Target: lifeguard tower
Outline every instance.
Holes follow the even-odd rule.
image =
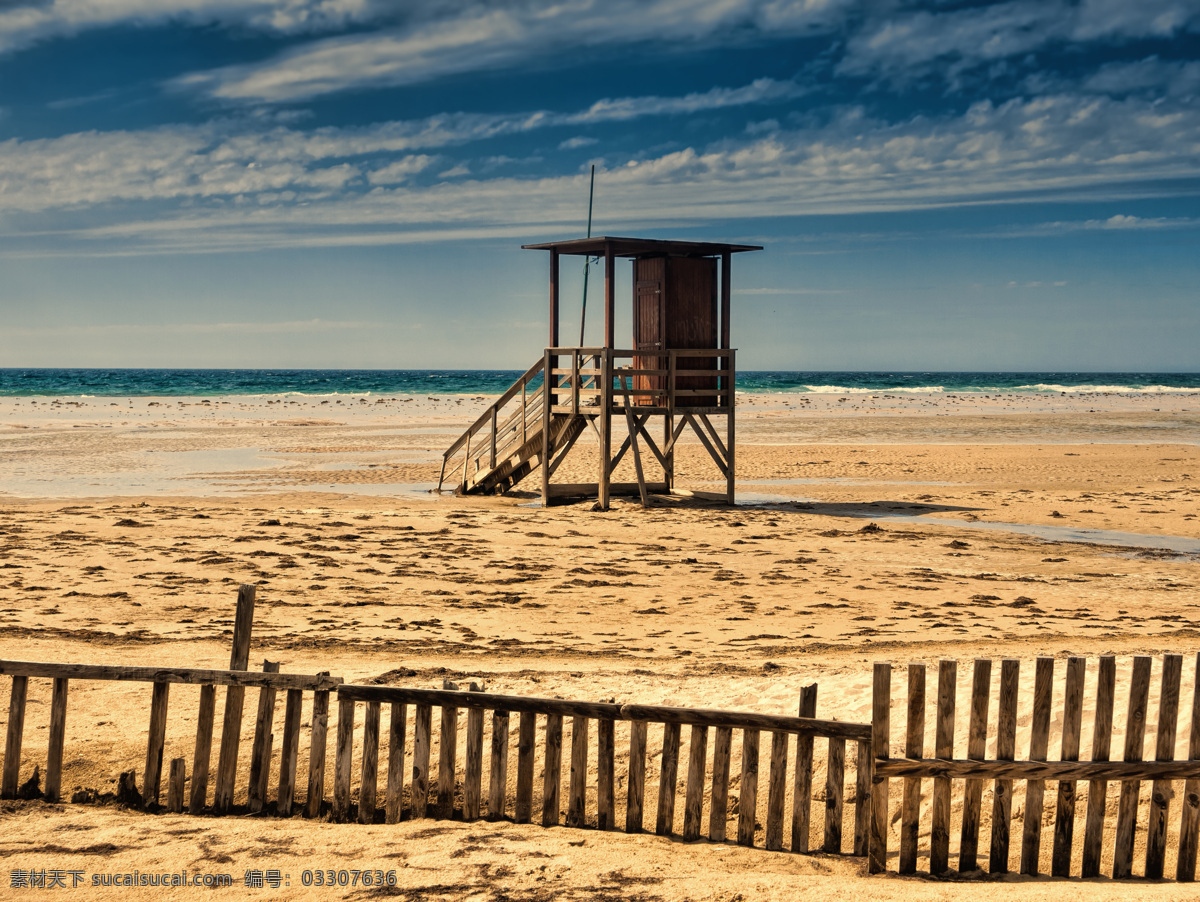
[[[684,430],[690,427],[711,457],[726,484],[725,499],[732,505],[735,491],[735,352],[730,343],[731,260],[734,253],[762,250],[760,246],[615,237],[598,237],[522,246],[550,252],[549,307],[549,344],[542,356],[444,452],[439,490],[448,477],[455,480],[457,494],[499,494],[540,469],[542,503],[549,506],[556,498],[595,496],[606,510],[611,495],[638,495],[645,506],[651,493],[671,493],[674,482],[674,448]],[[562,347],[559,332],[559,268],[563,255],[602,258],[604,274],[604,342],[602,347]],[[596,483],[555,484],[551,480],[578,440],[590,428],[599,444],[599,470]],[[632,260],[633,348],[619,349],[615,342],[615,268],[618,257]],[[610,478],[626,454],[631,452],[637,483],[613,483]],[[647,450],[662,472],[661,482],[646,479]],[[613,418],[625,424],[625,437],[613,455]],[[661,416],[661,446],[649,427]]]

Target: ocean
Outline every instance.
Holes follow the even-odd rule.
[[[481,395],[500,394],[521,375],[521,370],[140,369],[0,368],[0,397],[147,397],[209,397],[239,395],[378,396]],[[737,389],[747,393],[1024,393],[1103,392],[1117,393],[1200,392],[1200,373],[963,372],[901,372],[739,371]]]

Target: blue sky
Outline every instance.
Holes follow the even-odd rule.
[[[359,0],[7,0],[0,16],[0,366],[526,367],[546,342],[546,255],[518,245],[584,234],[589,166],[596,165],[596,233],[761,243],[767,251],[735,258],[734,339],[742,369],[1200,370],[1200,0],[1010,0],[992,3],[825,0],[426,0],[413,4]],[[564,273],[564,335],[577,335],[581,275],[572,261]],[[618,266],[618,336],[628,333],[628,264]]]

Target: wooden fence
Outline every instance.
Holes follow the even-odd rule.
[[[1162,879],[1173,839],[1177,881],[1194,881],[1200,823],[1200,655],[1198,659],[1187,760],[1174,761],[1183,658],[1171,653],[1162,657],[1154,761],[1142,761],[1145,732],[1150,713],[1151,657],[1134,657],[1129,677],[1122,761],[1110,761],[1116,696],[1116,658],[1100,657],[1096,668],[1091,760],[1080,761],[1087,659],[1067,657],[1060,706],[1055,707],[1054,658],[1037,658],[1028,715],[1028,759],[1016,761],[1020,662],[1002,660],[996,692],[998,702],[993,759],[987,760],[989,708],[993,693],[991,660],[974,661],[965,759],[955,757],[957,662],[943,659],[937,668],[934,758],[925,758],[926,665],[913,664],[908,667],[907,712],[903,758],[890,758],[891,664],[877,663],[874,670],[873,737],[876,756],[868,870],[879,873],[888,867],[890,780],[902,779],[897,870],[903,874],[916,873],[921,831],[921,780],[932,780],[928,859],[928,872],[939,875],[951,872],[952,790],[962,780],[958,872],[984,870],[980,842],[984,781],[992,785],[986,871],[1005,874],[1014,866],[1014,846],[1019,844],[1019,872],[1037,875],[1042,849],[1046,781],[1056,782],[1050,872],[1054,877],[1098,877],[1108,861],[1115,879],[1133,877],[1141,783],[1151,784],[1145,825],[1144,877]],[[1087,781],[1081,853],[1074,856],[1080,781]],[[1014,781],[1025,781],[1019,843],[1014,843]],[[1059,761],[1049,761],[1052,709],[1061,713]],[[1185,781],[1177,834],[1169,829],[1175,781]],[[1115,813],[1115,831],[1106,832],[1106,819]]]
[[[324,809],[329,700],[336,690],[338,711],[332,819],[395,823],[406,816],[533,821],[539,800],[541,825],[561,823],[565,719],[570,723],[564,822],[569,826],[642,832],[650,808],[656,834],[725,842],[732,819],[737,843],[756,845],[761,733],[771,736],[762,847],[783,851],[790,795],[790,851],[809,852],[817,738],[826,749],[822,851],[842,853],[847,741],[857,746],[852,853],[867,856],[870,873],[888,870],[891,827],[898,824],[897,872],[912,875],[923,856],[932,875],[952,874],[951,829],[958,826],[957,872],[1038,874],[1047,830],[1051,876],[1132,878],[1139,822],[1145,840],[1143,877],[1161,879],[1173,861],[1176,880],[1194,881],[1200,835],[1200,660],[1198,655],[1186,760],[1175,760],[1183,658],[1170,653],[1161,659],[1157,719],[1151,719],[1152,658],[1134,657],[1128,675],[1122,761],[1111,761],[1118,680],[1116,658],[1107,655],[1096,662],[1094,696],[1086,696],[1087,659],[1067,657],[1060,695],[1054,692],[1055,659],[1037,658],[1031,694],[1021,695],[1019,661],[1003,660],[995,682],[991,660],[974,661],[964,759],[955,757],[957,661],[938,663],[932,757],[926,757],[926,665],[909,665],[903,756],[891,757],[892,667],[886,662],[874,666],[871,725],[816,719],[816,685],[802,689],[798,716],[496,695],[480,692],[344,684],[338,677],[285,674],[268,661],[262,673],[244,670],[249,628],[235,630],[233,669],[217,670],[0,661],[0,674],[12,677],[0,795],[9,799],[18,793],[28,680],[53,679],[44,796],[60,798],[70,680],[114,680],[152,683],[142,797],[149,806],[159,802],[170,684],[201,686],[190,796],[185,807],[185,759],[172,760],[166,808],[198,813],[206,808],[217,685],[227,689],[212,811],[225,814],[233,805],[245,688],[260,689],[247,786],[247,810],[267,814],[275,694],[287,691],[275,815],[293,815],[303,692],[313,692],[306,815],[316,818]],[[383,806],[378,805],[382,708],[389,705]],[[1084,711],[1092,707],[1091,759],[1080,761]],[[355,768],[355,722],[359,705],[365,708],[360,767]],[[676,830],[680,762],[686,756],[681,830]],[[1142,761],[1147,724],[1155,723],[1154,761]],[[239,622],[249,623],[254,595],[239,596]],[[1183,782],[1177,832],[1171,829],[1171,803]],[[1028,759],[1016,759],[1018,729],[1027,732]],[[1052,723],[1058,723],[1059,760],[1049,760]],[[509,762],[512,714],[518,714],[514,769]],[[658,782],[653,806],[646,786],[657,757]],[[1144,818],[1138,819],[1142,782],[1151,783]],[[1057,784],[1053,813],[1045,806],[1046,782]],[[922,819],[922,780],[932,781],[931,797]],[[989,760],[989,713],[994,695],[997,708]],[[459,769],[460,713],[465,711],[465,741]],[[535,767],[541,757],[541,791],[535,801]],[[1085,808],[1080,809],[1079,782],[1087,781]],[[650,726],[662,752],[651,755]],[[900,796],[891,796],[891,780],[902,780]],[[485,713],[490,712],[490,744],[485,744]],[[928,823],[928,850],[922,850],[923,823]],[[990,805],[984,806],[985,782],[991,786]],[[731,777],[736,752],[740,771]]]
[[[179,683],[201,686],[190,794],[186,807],[195,815],[205,808],[207,801],[217,685],[227,687],[212,810],[220,814],[230,810],[235,791],[245,689],[259,687],[259,704],[250,761],[248,800],[250,811],[261,811],[267,802],[269,765],[272,753],[272,727],[276,692],[287,692],[276,809],[280,813],[290,813],[294,795],[297,756],[301,730],[300,712],[304,691],[314,692],[311,730],[309,800],[320,799],[323,785],[327,714],[330,692],[343,681],[325,674],[312,676],[278,673],[278,664],[265,661],[265,672],[47,663],[0,660],[0,674],[12,676],[0,797],[12,798],[18,793],[28,682],[31,677],[53,679],[44,797],[52,801],[60,800],[62,764],[65,746],[69,683],[74,680],[133,681],[152,683],[149,733],[140,795],[146,805],[159,805],[170,685]],[[179,757],[171,762],[166,807],[173,812],[184,809],[185,760]]]
[[[338,725],[333,808],[333,819],[374,822],[378,814],[379,753],[382,704],[390,705],[387,771],[382,819],[391,824],[402,818],[409,705],[414,708],[412,735],[412,779],[407,792],[411,817],[452,817],[460,807],[463,820],[508,817],[510,715],[519,714],[512,817],[523,824],[533,820],[537,721],[543,721],[541,825],[556,826],[562,817],[563,719],[570,718],[570,749],[565,810],[566,825],[641,832],[645,827],[649,725],[663,726],[654,831],[661,835],[675,834],[682,727],[690,727],[681,835],[686,841],[702,838],[705,796],[708,788],[708,840],[726,840],[735,729],[741,732],[736,825],[737,843],[754,845],[757,815],[760,733],[771,735],[764,844],[767,850],[783,850],[790,749],[794,749],[790,850],[809,851],[815,737],[828,740],[823,851],[841,853],[846,741],[855,742],[859,750],[853,845],[855,854],[865,854],[869,792],[872,776],[870,725],[815,719],[816,685],[804,688],[798,717],[671,707],[582,702],[458,691],[344,685],[338,689]],[[355,708],[366,703],[356,813],[353,798]],[[617,774],[617,723],[629,725],[624,773]],[[465,751],[460,779],[457,749],[460,711],[466,709]],[[485,753],[484,724],[486,711],[491,711],[490,751]],[[436,777],[431,769],[431,748],[436,737],[439,748]],[[710,770],[707,755],[709,728],[715,732]],[[589,793],[589,765],[595,763],[594,793]],[[618,800],[617,786],[624,783],[624,798]],[[624,818],[619,818],[618,801],[623,802]],[[485,758],[488,781],[484,791]]]

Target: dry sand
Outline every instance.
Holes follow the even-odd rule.
[[[739,409],[738,508],[666,500],[648,510],[621,500],[606,514],[581,504],[541,509],[534,498],[458,499],[422,491],[437,480],[441,450],[484,405],[480,399],[81,399],[0,401],[0,657],[70,662],[226,666],[236,584],[259,584],[252,658],[277,660],[290,672],[333,671],[349,680],[439,688],[443,679],[481,678],[495,692],[794,713],[801,686],[819,683],[819,716],[868,721],[871,661],[895,661],[893,747],[900,753],[903,664],[959,659],[959,699],[968,698],[972,658],[1019,657],[1027,684],[1037,655],[1118,655],[1118,731],[1132,654],[1185,654],[1179,754],[1185,756],[1195,654],[1200,648],[1200,400],[1195,395],[785,396],[748,397]],[[232,873],[237,881],[224,898],[591,899],[781,899],[817,893],[833,898],[1194,898],[1196,890],[1171,884],[866,878],[861,858],[780,853],[654,837],[500,824],[420,821],[370,827],[243,817],[195,818],[134,813],[108,806],[4,802],[2,897],[13,868],[63,868],[92,874],[158,870]],[[119,771],[143,767],[149,686],[80,682],[72,685],[63,787],[110,791]],[[304,889],[303,868],[395,869],[396,888]],[[191,757],[197,689],[173,687],[166,757]],[[22,780],[45,754],[50,684],[32,680]],[[680,448],[679,485],[711,489],[716,476],[697,443]],[[196,890],[81,889],[94,898],[191,898]],[[291,887],[249,891],[241,882],[247,868],[279,868]],[[560,473],[565,482],[594,478],[593,453],[584,449]],[[824,794],[823,743],[818,741],[813,843],[819,843]],[[1029,685],[1024,685],[1017,756],[1028,748]],[[847,770],[847,847],[853,809],[853,762]],[[1091,748],[1091,709],[1084,712],[1083,749]],[[648,811],[658,771],[650,764]]]

